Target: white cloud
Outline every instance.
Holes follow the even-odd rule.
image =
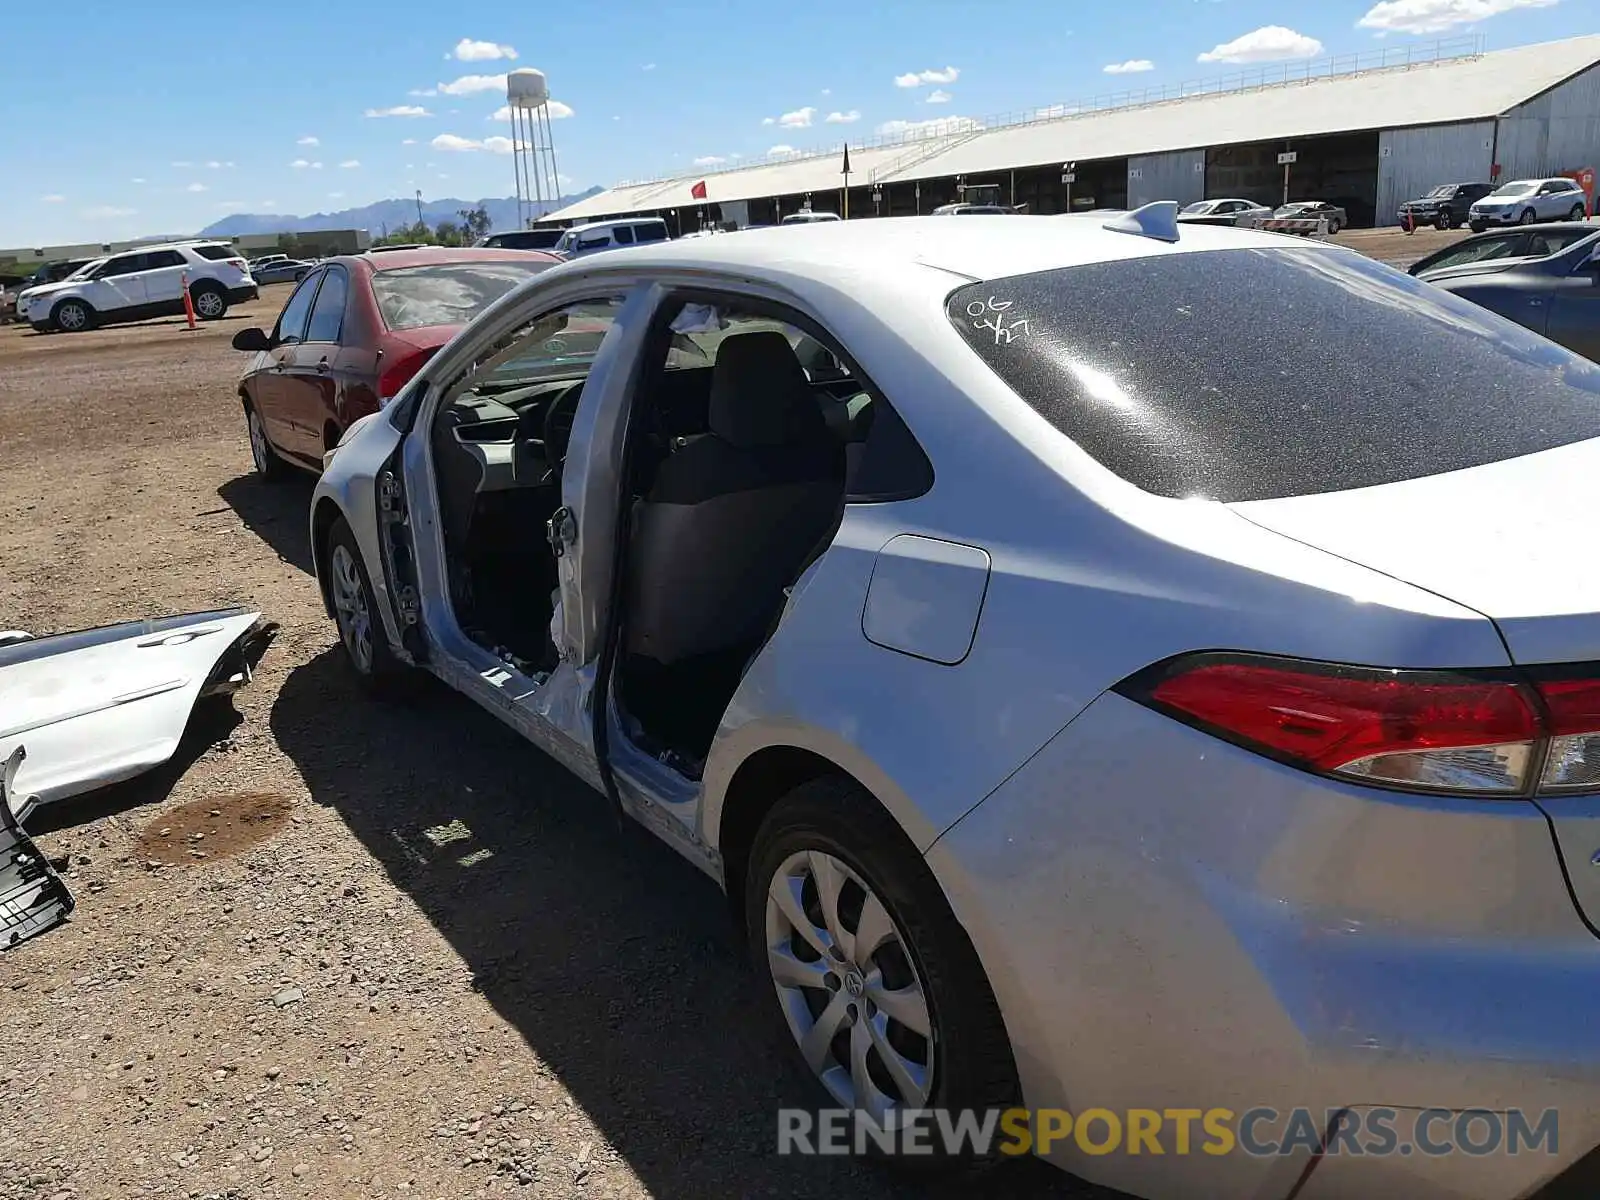
[[[657,64],[653,62],[642,65],[642,71],[651,71],[656,70]]]
[[[776,119],[771,117],[764,117],[760,123],[764,126],[771,126],[776,123]]]
[[[548,116],[553,120],[568,118],[574,116],[574,111],[569,105],[553,99],[547,103]],[[511,115],[510,105],[503,105],[487,118],[496,121],[508,121]]]
[[[40,197],[40,202],[53,204],[57,203],[61,203],[65,201],[65,196],[58,194],[47,194]]]
[[[1558,0],[1381,0],[1356,22],[1359,27],[1373,29],[1383,33],[1395,32],[1417,34],[1439,33],[1517,9],[1551,7]]]
[[[502,59],[515,59],[519,56],[514,48],[505,44],[463,38],[457,44],[449,56],[461,61],[488,61]]]
[[[324,165],[319,161],[308,161],[302,158],[294,160],[289,164],[292,169],[300,170],[307,169],[320,170]]]
[[[1147,59],[1132,59],[1117,63],[1107,64],[1103,69],[1103,73],[1115,75],[1147,72],[1154,69],[1154,63]]]
[[[948,66],[942,70],[931,69],[899,75],[894,78],[895,86],[903,88],[913,88],[924,85],[933,85],[952,84],[959,78],[960,69]]]
[[[1323,46],[1320,41],[1283,26],[1269,24],[1198,55],[1197,62],[1250,63],[1314,57],[1323,53]]]
[[[366,109],[364,115],[369,118],[406,117],[427,117],[432,115],[428,110],[420,106],[406,105],[400,105],[382,109]]]
[[[824,97],[830,96],[832,89],[830,88],[822,88],[820,94]]]
[[[567,175],[558,173],[557,176],[557,181],[559,185],[570,185],[573,181],[572,177]]]
[[[208,190],[207,186],[201,183],[196,182],[188,185],[186,191],[190,193],[201,193]]]
[[[340,169],[353,169],[358,168],[362,165],[357,159],[348,159],[339,163]]]
[[[106,205],[95,206],[82,210],[82,215],[87,218],[94,219],[109,219],[136,215],[137,210],[129,208]]]
[[[715,155],[708,155],[694,158],[691,165],[698,167],[707,167],[721,165],[727,161],[724,157]]]
[[[274,200],[264,200],[259,202],[259,207],[266,209],[277,207],[277,202]]]
[[[437,88],[423,88],[421,89],[410,89],[407,94],[414,97],[433,97],[439,94]]]
[[[402,140],[401,144],[405,146],[415,145],[418,140],[414,138],[407,138]]]
[[[778,125],[785,128],[803,128],[811,126],[816,110],[813,106],[806,106],[799,109],[782,114],[777,120]]]
[[[926,97],[925,102],[929,104],[942,104],[950,102],[952,98],[952,94],[940,89],[936,89]]]
[[[767,153],[769,157],[791,157],[801,153],[796,148],[787,144],[779,144],[770,147]]]
[[[492,153],[508,155],[513,152],[514,144],[511,138],[500,136],[492,136],[483,140],[480,145],[482,149]],[[528,144],[523,143],[521,148],[526,149]]]
[[[437,92],[442,95],[463,96],[489,91],[505,91],[507,76],[503,73],[496,75],[485,75],[475,74],[462,76],[451,82],[437,84]]]
[[[1038,120],[1057,118],[1074,115],[1082,111],[1080,107],[1058,104],[1041,108],[1033,111],[1031,119]]]
[[[328,193],[328,199],[341,199],[344,197],[345,193],[341,191],[335,191]]]
[[[483,142],[446,133],[434,137],[430,144],[434,149],[452,152],[462,152],[475,151],[483,149]]]
[[[135,177],[130,181],[134,184],[143,184],[147,181],[142,177]]]
[[[949,117],[918,121],[892,120],[878,126],[876,131],[880,136],[914,138],[940,136],[974,131],[982,128],[981,122],[965,117]]]
[[[846,112],[842,111],[832,111],[824,119],[827,124],[849,124],[860,120],[861,115],[859,111],[853,109]]]
[[[314,147],[320,145],[319,137],[308,135],[297,139],[297,145]]]

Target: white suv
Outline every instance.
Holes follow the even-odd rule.
[[[66,280],[25,290],[18,298],[17,316],[39,330],[82,331],[102,323],[138,320],[157,315],[180,314],[184,312],[183,281],[186,276],[191,301],[198,316],[209,321],[223,316],[230,304],[258,297],[258,289],[245,260],[230,244],[211,242],[188,242],[141,247],[111,256]]]

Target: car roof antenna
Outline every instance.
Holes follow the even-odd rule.
[[[1179,206],[1176,201],[1163,200],[1150,203],[1106,221],[1103,227],[1107,230],[1143,236],[1170,243],[1179,241],[1179,228],[1177,217]]]

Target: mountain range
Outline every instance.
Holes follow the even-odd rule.
[[[224,237],[269,233],[297,233],[333,229],[365,229],[375,236],[410,225],[417,220],[417,202],[413,199],[384,199],[361,207],[304,216],[276,213],[234,213],[202,229],[199,235],[205,237]],[[510,230],[518,227],[516,197],[472,199],[445,198],[422,202],[422,219],[431,226],[445,220],[458,221],[458,210],[483,207],[490,217],[492,231]],[[556,210],[603,191],[596,185],[578,194],[564,196],[538,207],[539,214]]]

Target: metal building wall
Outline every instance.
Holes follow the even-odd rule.
[[[1538,97],[1509,111],[1500,120],[1496,154],[1503,180],[1553,175],[1585,167],[1600,167],[1600,64]]]
[[[1205,198],[1205,149],[1129,157],[1128,162],[1128,208],[1135,208],[1159,200],[1176,200],[1182,206]]]
[[[1489,180],[1493,158],[1495,122],[1491,120],[1383,131],[1379,134],[1379,172],[1376,205],[1376,224],[1381,227],[1398,224],[1398,205],[1420,196],[1439,184]]]

